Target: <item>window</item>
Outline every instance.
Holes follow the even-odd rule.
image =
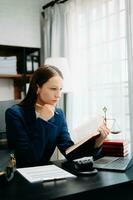
[[[68,55],[71,64],[71,68],[73,71],[74,82],[73,109],[73,123],[72,127],[75,128],[89,119],[91,119],[98,114],[104,114],[102,109],[105,105],[107,108],[107,118],[115,118],[122,132],[116,137],[129,139],[129,106],[128,83],[128,60],[127,51],[126,10],[125,0],[93,0],[85,1],[77,0],[67,4],[66,11],[66,20],[69,27],[67,34],[67,38],[68,42],[67,46],[69,54]]]

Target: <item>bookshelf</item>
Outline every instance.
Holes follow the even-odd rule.
[[[0,45],[0,79],[11,79],[13,80],[14,92],[14,99],[20,99],[22,98],[22,94],[25,95],[26,93],[26,84],[29,83],[31,76],[32,78],[32,74],[40,65],[40,48],[21,47],[15,46]],[[9,57],[14,57],[16,60],[16,66],[10,66],[10,62],[6,65],[4,61],[7,59],[5,58],[11,58]],[[3,61],[4,65],[2,67],[2,59],[6,59]],[[14,69],[12,74],[12,69]],[[15,74],[14,72],[15,70]]]

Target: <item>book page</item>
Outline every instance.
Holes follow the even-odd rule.
[[[75,140],[75,144],[67,149],[66,152],[66,154],[68,154],[83,144],[88,141],[93,137],[98,135],[101,134],[97,131],[99,127],[103,122],[103,118],[102,116],[98,116],[92,119],[92,120],[85,123],[78,127],[74,130],[73,129],[73,133],[77,136]]]
[[[68,172],[63,169],[60,168],[53,164],[54,165],[49,165],[34,167],[18,168],[17,171],[25,178],[30,182],[32,183],[36,182],[47,181],[63,179],[72,177],[76,177],[76,176]]]
[[[103,117],[99,115],[95,117],[91,120],[86,122],[80,126],[76,128],[72,131],[73,136],[74,134],[74,139],[75,143],[78,143],[79,142],[93,133],[97,132],[97,131],[99,127],[103,122]]]

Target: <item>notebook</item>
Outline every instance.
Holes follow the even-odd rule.
[[[132,166],[133,166],[133,154],[128,154],[127,156],[123,157],[119,157],[105,156],[99,159],[95,160],[93,166],[95,167],[93,168],[106,170],[119,171],[125,171]]]

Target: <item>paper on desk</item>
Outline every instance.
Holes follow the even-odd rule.
[[[35,167],[19,168],[17,170],[20,174],[30,182],[32,183],[36,182],[47,181],[54,180],[63,179],[71,177],[76,177],[76,176],[60,168],[53,164],[54,165],[48,165]]]

